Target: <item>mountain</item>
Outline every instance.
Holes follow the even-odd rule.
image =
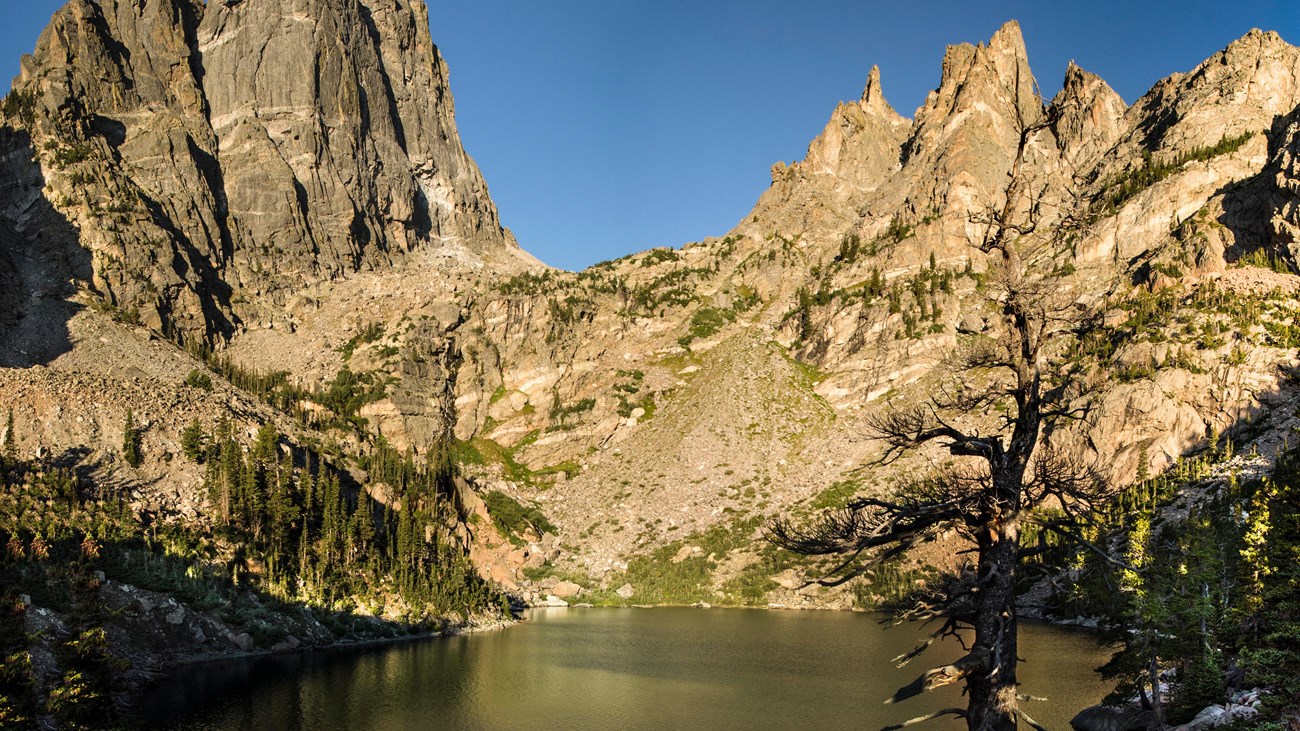
[[[771,186],[727,236],[639,253],[574,273],[545,268],[514,243],[457,135],[446,77],[420,0],[101,0],[73,0],[55,16],[5,101],[0,148],[0,392],[13,408],[20,455],[83,450],[97,480],[120,486],[157,519],[203,526],[216,519],[202,468],[182,460],[182,431],[195,418],[209,434],[229,415],[239,444],[254,445],[259,425],[272,423],[292,446],[316,445],[375,505],[400,512],[409,486],[384,471],[384,460],[452,455],[463,473],[449,530],[487,578],[527,602],[553,594],[605,602],[770,604],[843,607],[873,601],[873,586],[830,592],[797,586],[811,566],[777,554],[759,539],[769,517],[836,505],[854,494],[886,494],[910,472],[942,463],[940,451],[880,467],[869,418],[933,390],[953,350],[995,327],[981,242],[989,212],[1007,206],[1009,180],[1024,180],[1022,212],[1036,223],[1023,245],[1075,304],[1103,321],[1093,419],[1053,438],[1121,483],[1162,471],[1228,435],[1257,452],[1234,463],[1245,475],[1264,474],[1293,424],[1300,299],[1300,51],[1273,33],[1253,31],[1189,72],[1170,76],[1129,106],[1099,77],[1071,64],[1054,99],[1041,99],[1018,24],[1008,22],[985,44],[948,47],[936,87],[910,120],[888,105],[879,69],[872,68],[860,99],[839,104],[801,162],[773,165]],[[121,467],[121,423],[129,411],[142,423],[140,467]],[[953,545],[925,548],[913,564],[951,562]],[[191,371],[210,378],[211,391],[184,385]],[[1023,171],[1012,170],[1024,139]]]
[[[17,183],[2,202],[16,236],[49,238],[50,227],[62,228],[63,245],[85,249],[74,276],[90,291],[159,332],[212,338],[274,316],[290,292],[364,270],[389,267],[418,251],[433,250],[471,262],[496,256],[504,268],[536,266],[502,226],[481,175],[459,142],[444,62],[429,37],[427,12],[421,3],[329,2],[259,3],[184,1],[71,2],[55,15],[13,86],[25,124],[8,163],[7,177]]]
[[[1288,147],[1293,144],[1298,50],[1271,33],[1252,32],[1186,75],[1171,76],[1129,107],[1101,79],[1071,64],[1060,93],[1048,103],[1039,99],[1018,27],[1009,22],[986,45],[949,47],[938,87],[908,122],[885,103],[880,75],[873,71],[860,102],[841,104],[802,162],[774,165],[772,186],[728,235],[671,250],[657,249],[575,273],[531,273],[510,278],[467,305],[468,320],[446,336],[461,343],[462,362],[455,378],[456,434],[487,456],[507,454],[502,476],[520,473],[511,460],[543,473],[516,493],[543,506],[575,555],[560,564],[590,575],[594,587],[620,585],[628,563],[665,545],[688,546],[711,531],[810,503],[837,484],[842,494],[889,487],[902,472],[868,468],[880,450],[865,424],[872,414],[923,397],[943,372],[944,357],[994,320],[980,283],[990,264],[978,249],[986,211],[1002,205],[1021,129],[1032,128],[1026,163],[1040,230],[1063,232],[1034,242],[1037,252],[1083,308],[1103,311],[1114,350],[1107,358],[1108,382],[1099,385],[1097,419],[1070,439],[1084,457],[1100,460],[1110,478],[1123,484],[1141,472],[1158,472],[1218,435],[1258,422],[1288,400],[1296,342],[1287,333],[1296,291]],[[1268,295],[1268,305],[1253,320],[1231,319],[1203,304],[1210,294],[1238,303]],[[717,592],[756,556],[718,556],[711,586]],[[374,408],[390,438],[404,438],[399,414]],[[772,595],[763,600],[817,603],[823,599]],[[757,539],[759,520],[734,548]]]

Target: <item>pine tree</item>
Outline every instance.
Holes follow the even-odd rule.
[[[276,451],[280,436],[278,431],[272,423],[268,422],[260,426],[252,452],[253,459],[267,465],[274,460]]]
[[[17,462],[17,449],[13,410],[12,407],[8,409],[4,439],[3,451],[4,461],[8,464],[13,464]]]
[[[139,467],[142,463],[142,457],[139,430],[136,428],[132,411],[128,409],[123,429],[123,441],[122,452],[124,461],[133,468]]]
[[[266,507],[268,518],[272,556],[287,556],[289,538],[300,515],[299,507],[295,504],[292,486],[292,468],[287,456],[279,464],[276,477],[267,500]]]
[[[1263,595],[1260,609],[1256,616],[1259,640],[1247,645],[1243,663],[1248,671],[1247,683],[1267,686],[1271,692],[1263,700],[1269,714],[1277,717],[1300,712],[1300,449],[1294,448],[1278,460],[1273,477],[1274,490],[1266,496],[1270,523],[1263,549]]]
[[[206,454],[206,436],[203,431],[202,426],[196,418],[181,431],[181,448],[186,457],[199,464],[204,462]]]

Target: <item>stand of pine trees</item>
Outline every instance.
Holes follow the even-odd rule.
[[[0,454],[0,728],[90,728],[115,723],[128,667],[113,656],[105,629],[122,619],[105,608],[101,595],[105,579],[164,594],[224,621],[233,632],[248,632],[260,647],[269,648],[307,621],[335,636],[384,637],[440,627],[448,619],[498,616],[510,611],[505,597],[478,576],[450,529],[459,519],[454,464],[443,451],[419,461],[379,441],[361,461],[372,481],[383,481],[396,506],[384,507],[317,450],[291,446],[270,425],[262,428],[251,446],[240,445],[228,420],[209,435],[197,424],[186,430],[185,453],[205,465],[210,525],[189,525],[135,512],[126,493],[93,480],[81,450],[29,460],[18,457],[12,419],[7,416]],[[23,619],[30,606],[54,610],[69,630],[68,636],[26,632]],[[57,660],[58,677],[43,675],[32,657],[47,652]],[[383,610],[389,621],[365,616]]]
[[[459,519],[455,499],[455,465],[442,450],[417,463],[413,455],[400,455],[379,438],[365,461],[371,481],[384,483],[389,494],[398,497],[393,506],[380,504],[358,486],[346,486],[347,474],[330,466],[318,451],[285,446],[271,424],[263,426],[248,452],[233,438],[230,422],[225,421],[205,443],[206,484],[211,514],[220,533],[260,559],[260,585],[287,599],[331,606],[353,597],[382,604],[397,598],[408,608],[408,621],[420,622],[450,615],[466,616],[502,607],[501,595],[477,575],[461,546],[449,538],[450,526]]]
[[[1058,595],[1057,613],[1067,616],[1088,615],[1101,617],[1105,640],[1120,648],[1100,672],[1119,683],[1109,701],[1123,702],[1136,697],[1168,726],[1187,722],[1208,705],[1226,702],[1231,691],[1264,688],[1263,713],[1240,728],[1277,731],[1300,724],[1300,446],[1282,453],[1270,477],[1243,483],[1232,477],[1206,485],[1214,462],[1231,454],[1213,452],[1178,465],[1167,474],[1138,482],[1097,519],[1090,537],[1108,548],[1125,566],[1105,561],[1093,553],[1063,544],[1061,550],[1072,555],[1049,558],[1074,567],[1071,589]],[[1181,496],[1202,490],[1205,497],[1192,502]],[[1160,691],[1162,681],[1170,687],[1167,696]]]

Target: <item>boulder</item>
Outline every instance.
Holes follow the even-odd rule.
[[[983,332],[988,327],[983,317],[973,314],[968,314],[959,322],[956,329],[959,333],[968,334],[978,334]]]
[[[1097,705],[1085,709],[1077,714],[1069,723],[1074,731],[1143,731],[1152,719],[1153,713],[1134,705],[1120,707],[1103,705]]]
[[[705,555],[703,549],[697,546],[687,545],[683,545],[671,559],[672,563],[677,564],[687,559]]]
[[[256,645],[252,637],[247,633],[241,633],[232,637],[231,641],[240,651],[249,652],[255,649]]]
[[[580,595],[583,590],[581,586],[571,581],[562,581],[555,584],[551,590],[553,595],[562,598],[574,597]]]

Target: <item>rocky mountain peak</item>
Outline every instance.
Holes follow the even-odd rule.
[[[1123,132],[1123,119],[1127,106],[1119,95],[1100,77],[1084,70],[1071,61],[1068,65],[1062,87],[1050,104],[1052,127],[1059,149],[1068,162],[1077,167],[1081,161],[1090,159],[1106,151]]]
[[[917,112],[902,153],[903,174],[889,186],[893,193],[871,203],[872,230],[884,228],[900,208],[906,210],[906,216],[918,219],[943,215],[947,212],[963,216],[977,200],[986,200],[1002,189],[1023,128],[1039,121],[1044,112],[1029,65],[1019,25],[1012,20],[999,29],[986,45],[959,44],[946,48],[939,86],[931,92]]]
[[[1291,112],[1300,102],[1300,49],[1287,43],[1277,33],[1252,30],[1187,73],[1174,74],[1160,81],[1128,110],[1128,123],[1136,128],[1135,142],[1152,151],[1182,149],[1211,145],[1225,137],[1268,130],[1278,118]]]
[[[1006,114],[1023,117],[1024,122],[1031,123],[1037,120],[1042,110],[1019,25],[1015,20],[1006,22],[985,45],[960,44],[947,47],[939,87],[933,91],[917,114],[918,128],[947,125],[952,118],[975,111],[983,113]]]
[[[880,85],[880,71],[878,65],[873,65],[870,70],[867,81],[860,99],[861,102],[866,105],[885,103],[882,91]]]
[[[842,217],[854,209],[856,200],[880,186],[899,165],[902,145],[910,125],[909,121],[897,113],[883,95],[879,68],[873,65],[859,101],[839,103],[822,132],[811,142],[803,160],[788,166],[780,161],[772,167],[773,185],[760,200],[752,215],[764,219],[781,219],[785,224],[801,221],[800,226],[821,227],[827,214]]]
[[[35,101],[26,119],[5,122],[26,132],[31,150],[55,215],[72,224],[68,244],[89,251],[94,275],[87,284],[114,306],[158,330],[230,334],[244,322],[275,323],[269,316],[297,291],[362,270],[395,266],[416,252],[441,251],[448,265],[513,269],[538,267],[504,229],[481,174],[460,143],[444,63],[430,36],[423,0],[299,0],[201,3],[194,0],[73,0],[54,16],[14,86]],[[0,207],[20,233],[34,231],[15,192]]]

